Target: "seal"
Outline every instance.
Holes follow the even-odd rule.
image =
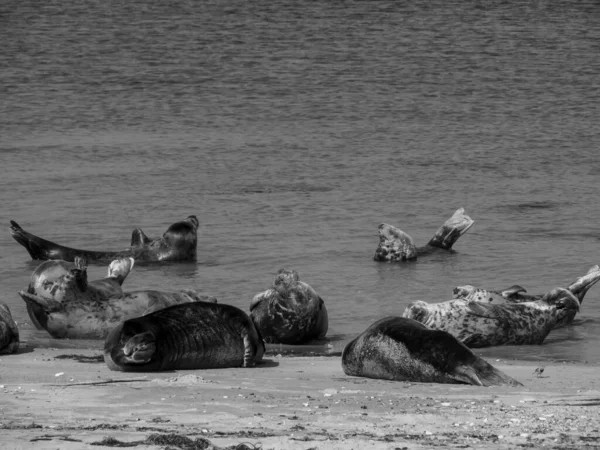
[[[556,289],[543,294],[528,294],[525,288],[519,285],[515,285],[507,289],[501,290],[490,290],[479,288],[469,285],[455,287],[453,291],[454,298],[493,304],[518,303],[542,300],[548,303],[552,303],[556,294]],[[588,290],[600,280],[600,266],[595,265],[590,268],[586,274],[578,278],[568,285],[566,289],[572,293],[579,301],[581,305]],[[555,328],[561,327],[572,323],[575,317],[577,310],[573,309],[569,309],[570,314],[563,314],[561,320],[558,321]]]
[[[235,306],[201,301],[197,302],[172,306],[144,316],[127,320],[115,327],[106,338],[104,349],[104,359],[109,368],[116,371],[153,371],[239,367],[252,367],[261,359],[265,351],[264,343],[251,320],[245,312]]]
[[[19,348],[19,331],[17,326],[12,317],[10,310],[6,304],[0,303],[0,354],[8,354],[17,352]]]
[[[465,214],[464,208],[459,208],[437,231],[433,237],[425,246],[417,247],[411,237],[401,230],[391,225],[383,223],[379,225],[379,243],[374,256],[374,261],[395,262],[413,260],[420,256],[427,255],[441,250],[450,251],[457,240],[461,236],[472,226],[474,222],[470,217]]]
[[[61,260],[73,262],[77,255],[89,261],[107,261],[127,257],[132,257],[137,261],[157,262],[164,261],[196,261],[197,243],[197,231],[199,224],[197,217],[192,214],[182,221],[172,224],[160,238],[149,239],[139,227],[132,232],[131,244],[128,249],[121,251],[96,251],[71,248],[41,238],[26,231],[14,221],[10,221],[10,229],[12,237],[27,250],[33,260]]]
[[[448,332],[470,348],[478,348],[503,345],[540,345],[556,325],[579,312],[580,302],[568,289],[556,288],[539,300],[517,303],[494,304],[458,299],[431,304],[421,301],[411,303],[404,311],[403,317],[413,319],[433,329]]]
[[[432,329],[412,319],[392,316],[381,319],[371,325],[361,334],[345,346],[342,355],[342,368],[347,375],[397,381],[403,381],[437,383],[468,384],[480,386],[488,386],[505,385],[518,386],[522,384],[494,367],[478,356],[449,333]]]
[[[75,261],[71,262],[60,260],[49,260],[42,263],[34,270],[27,290],[27,294],[54,302],[72,302],[76,304],[93,304],[107,300],[111,296],[123,296],[122,284],[134,266],[134,258],[123,258],[112,261],[108,268],[108,274],[106,278],[87,282],[87,263],[83,258],[75,257]],[[46,321],[47,315],[37,302],[26,302],[29,316],[36,328],[41,329],[47,328],[42,323]]]
[[[299,275],[295,270],[280,269],[276,276],[272,287],[263,292],[256,294],[250,303],[250,317],[266,342],[296,345],[325,337],[328,329],[328,314],[323,300],[310,285],[299,280]]]
[[[172,305],[200,301],[217,301],[213,297],[209,297],[192,290],[184,290],[177,292],[167,292],[152,290],[142,290],[123,293],[121,284],[134,263],[132,258],[113,261],[109,267],[109,277],[104,279],[87,283],[86,266],[81,258],[74,263],[63,261],[46,261],[35,270],[27,292],[19,290],[19,295],[25,301],[30,318],[39,329],[45,329],[53,338],[90,339],[104,339],[113,327],[124,320],[153,312]]]

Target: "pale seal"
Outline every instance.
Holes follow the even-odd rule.
[[[15,353],[19,348],[19,331],[15,322],[7,305],[0,303],[0,354],[6,354]]]
[[[199,224],[197,217],[192,214],[182,221],[172,224],[160,238],[152,239],[148,238],[141,229],[137,228],[132,232],[131,244],[128,249],[121,251],[96,251],[77,249],[63,246],[36,236],[26,231],[15,222],[11,221],[10,229],[12,237],[19,243],[25,247],[33,260],[57,260],[74,261],[76,256],[82,257],[89,261],[105,261],[127,257],[132,257],[137,261],[157,262],[162,261],[192,261],[196,260],[197,244],[197,231]]]
[[[528,294],[525,288],[518,285],[513,286],[507,289],[499,290],[489,290],[468,285],[454,287],[453,293],[454,298],[493,304],[515,303],[528,302],[542,300],[549,302],[553,302],[552,298],[555,294],[555,289],[543,294]],[[578,278],[568,285],[567,289],[582,303],[585,296],[589,289],[600,280],[600,266],[596,265],[590,268],[586,274]],[[559,327],[570,324],[573,321],[577,311],[576,309],[570,309],[571,314],[563,314],[561,320],[557,322],[555,327]]]
[[[26,294],[35,297],[47,300],[53,303],[70,302],[81,305],[87,304],[92,305],[106,300],[110,297],[123,295],[122,284],[134,265],[134,258],[125,258],[114,260],[109,264],[107,278],[87,282],[87,266],[84,258],[76,257],[74,262],[55,260],[44,261],[33,272]],[[46,329],[47,315],[37,301],[26,301],[28,314],[34,325],[39,329]]]
[[[403,317],[413,319],[431,328],[448,332],[470,348],[477,348],[502,345],[540,345],[550,332],[559,323],[576,314],[580,307],[579,301],[568,289],[556,288],[539,300],[517,303],[494,304],[458,299],[431,304],[421,301],[411,303],[404,311]]]
[[[480,386],[510,385],[517,386],[522,384],[494,367],[476,355],[449,333],[430,329],[422,324],[410,319],[398,317],[387,317],[374,323],[356,338],[347,344],[342,353],[342,368],[346,375],[398,381],[445,383],[463,383]]]
[[[122,371],[157,371],[187,369],[201,369],[235,367],[251,367],[261,360],[265,350],[264,343],[248,315],[240,309],[230,305],[205,302],[197,302],[169,307],[141,317],[127,320],[113,329],[105,340],[104,353],[105,362],[111,370]]]
[[[461,236],[472,226],[474,222],[470,217],[465,214],[464,208],[459,208],[437,231],[433,237],[425,246],[417,247],[411,237],[401,230],[391,225],[383,223],[379,225],[379,243],[374,256],[374,260],[378,261],[393,262],[413,260],[420,256],[426,255],[441,250],[449,251],[458,239]]]
[[[256,294],[250,304],[250,316],[265,341],[269,343],[293,344],[301,344],[325,337],[328,329],[328,314],[323,300],[310,285],[299,280],[298,272],[292,270],[280,269],[276,276],[272,287],[266,291]]]

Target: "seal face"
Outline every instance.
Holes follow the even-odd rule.
[[[476,355],[448,332],[433,330],[414,320],[400,317],[387,317],[372,324],[359,336],[347,344],[342,353],[342,368],[347,375],[401,381],[445,383],[463,383],[481,386],[506,385],[518,386],[520,383],[494,367]]]
[[[470,301],[501,305],[508,303],[518,303],[542,301],[549,304],[554,304],[560,301],[563,294],[561,288],[554,289],[544,294],[528,294],[525,288],[515,285],[503,290],[490,290],[474,287],[470,285],[456,286],[453,291],[454,298]],[[586,294],[589,289],[600,280],[600,266],[596,265],[590,268],[586,274],[578,278],[570,284],[566,289],[576,297],[581,305]],[[561,310],[561,315],[554,328],[561,327],[572,323],[579,309],[577,308],[569,308]]]
[[[445,331],[453,335],[461,342],[471,348],[477,348],[502,345],[522,345],[541,344],[553,328],[579,311],[580,302],[568,289],[556,288],[548,297],[535,301],[516,303],[495,304],[461,299],[429,304],[422,301],[413,302],[404,310],[403,317],[413,319],[433,329]]]
[[[197,254],[197,231],[199,224],[196,215],[191,215],[182,221],[172,224],[160,238],[151,239],[146,236],[141,229],[135,229],[132,234],[130,247],[123,251],[96,251],[71,248],[41,238],[26,231],[15,222],[11,221],[10,229],[12,237],[19,243],[24,246],[33,260],[55,260],[74,261],[77,256],[84,258],[89,261],[104,261],[128,257],[132,257],[137,260],[153,262],[162,261],[195,261]]]
[[[325,337],[328,329],[328,314],[323,300],[310,285],[299,280],[298,272],[292,270],[280,269],[271,288],[254,296],[250,306],[250,317],[266,342],[271,343],[292,344],[301,344]]]
[[[430,241],[424,247],[417,247],[412,238],[407,234],[401,230],[391,225],[383,223],[379,225],[379,244],[375,252],[374,261],[395,262],[413,260],[420,256],[432,253],[440,249],[449,251],[457,240],[461,236],[472,226],[474,222],[470,217],[465,214],[464,208],[459,208],[437,231]]]
[[[19,348],[19,332],[16,324],[7,305],[0,303],[0,354],[6,354],[15,353]]]
[[[154,371],[188,369],[202,369],[232,367],[251,367],[261,360],[265,350],[264,344],[254,325],[246,313],[234,306],[203,301],[172,306],[138,318],[128,319],[115,327],[110,333],[105,341],[104,352],[105,361],[111,370],[124,371]]]

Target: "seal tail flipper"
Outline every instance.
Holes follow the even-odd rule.
[[[588,290],[595,284],[600,280],[600,266],[596,265],[589,269],[586,275],[580,277],[569,285],[568,290],[571,291],[577,298],[581,304]]]
[[[412,238],[407,234],[401,230],[391,225],[383,223],[379,225],[378,229],[379,235],[379,243],[374,256],[374,261],[387,261],[391,262],[411,260],[417,258],[417,248]]]
[[[56,246],[53,242],[45,240],[26,231],[14,221],[10,220],[10,229],[12,237],[28,251],[32,259],[37,260],[45,260],[50,259],[48,250]]]
[[[135,262],[134,258],[130,257],[113,260],[108,267],[108,278],[114,278],[121,286],[129,274],[134,266]]]
[[[141,228],[137,228],[133,230],[131,240],[131,247],[140,247],[149,244],[151,241],[151,239],[147,237]]]
[[[447,220],[437,231],[428,244],[429,246],[450,250],[459,237],[463,235],[474,223],[474,222],[465,212],[464,208],[459,208],[450,219]]]
[[[24,291],[19,291],[18,293],[28,306],[29,305],[40,307],[47,312],[51,312],[60,310],[62,305],[61,303],[53,299],[40,297],[34,294],[28,293]]]
[[[458,381],[464,382],[470,384],[480,386],[500,386],[504,385],[517,386],[522,386],[522,383],[521,383],[493,366],[477,356],[477,359],[474,364],[468,365],[461,365],[455,368],[453,372],[452,377]]]

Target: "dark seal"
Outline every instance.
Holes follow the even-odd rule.
[[[205,302],[196,302],[169,307],[141,317],[130,319],[115,327],[110,333],[105,341],[104,352],[105,361],[111,370],[122,371],[154,371],[235,367],[253,367],[262,357],[265,350],[264,343],[247,314],[238,308],[230,305]]]
[[[342,367],[346,375],[400,381],[446,383],[462,383],[480,386],[508,385],[519,386],[521,383],[495,368],[470,350],[447,332],[432,330],[420,323],[413,320],[399,317],[387,317],[374,323],[355,339],[346,345],[342,354]]]
[[[27,232],[14,221],[10,222],[11,235],[19,244],[23,245],[34,260],[57,260],[74,261],[77,256],[81,257],[89,261],[107,261],[127,257],[132,257],[137,261],[157,262],[162,261],[195,261],[197,251],[197,231],[199,224],[196,216],[192,215],[182,221],[172,224],[160,238],[152,239],[148,238],[141,229],[137,228],[132,232],[131,244],[128,249],[121,251],[95,251],[70,248],[44,239]]]
[[[328,329],[328,314],[323,300],[310,285],[299,280],[298,272],[292,270],[280,269],[271,288],[256,295],[253,299],[250,306],[250,316],[266,342],[270,343],[291,344],[301,344],[325,337]]]
[[[379,235],[379,243],[374,256],[374,261],[395,262],[413,260],[419,256],[423,256],[441,250],[450,251],[457,240],[461,236],[472,226],[474,222],[470,217],[465,214],[464,208],[460,208],[440,227],[432,238],[425,246],[417,247],[412,238],[407,234],[401,230],[391,225],[383,223],[378,227]]]
[[[0,354],[6,354],[15,353],[19,348],[19,332],[16,324],[7,305],[0,303]]]

